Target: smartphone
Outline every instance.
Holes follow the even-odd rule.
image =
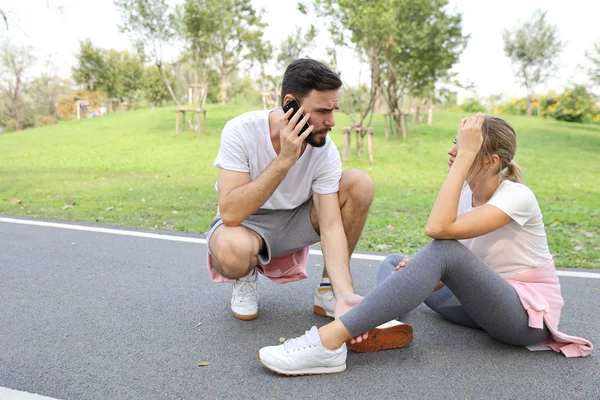
[[[287,114],[288,110],[292,109],[294,110],[290,118],[294,116],[298,111],[300,109],[300,105],[298,101],[294,98],[289,102],[284,105],[283,106],[283,112]],[[308,121],[302,128],[299,134],[297,135],[299,136],[303,133],[310,127],[310,123]],[[305,141],[307,141],[313,136],[314,132],[311,132],[305,139]],[[299,121],[304,117],[304,113],[299,119]]]

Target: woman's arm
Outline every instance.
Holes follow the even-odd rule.
[[[480,113],[475,116],[461,121],[457,136],[458,152],[453,164],[449,171],[435,202],[426,225],[426,234],[430,237],[436,239],[465,239],[479,236],[492,231],[510,222],[510,217],[502,211],[494,206],[486,205],[476,210],[457,216],[461,190],[471,167],[480,149],[483,140],[482,127],[485,116]]]

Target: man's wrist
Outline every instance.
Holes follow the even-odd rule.
[[[291,160],[280,154],[275,158],[275,163],[277,163],[277,166],[282,169],[287,173],[287,172],[294,164],[294,160]]]

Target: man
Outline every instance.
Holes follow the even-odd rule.
[[[329,317],[340,316],[363,298],[355,294],[350,273],[349,260],[364,226],[374,193],[373,181],[361,170],[342,170],[339,153],[335,145],[327,136],[334,124],[334,110],[338,110],[338,91],[342,84],[339,76],[324,65],[312,59],[297,59],[289,65],[283,77],[281,98],[284,105],[296,98],[301,107],[296,114],[292,108],[285,114],[281,108],[246,113],[229,121],[223,129],[219,153],[214,164],[219,170],[217,187],[219,210],[207,233],[209,271],[214,282],[234,282],[231,304],[233,316],[243,320],[252,320],[258,316],[257,271],[277,283],[286,283],[306,278],[306,264],[310,244],[321,242],[325,263],[323,278],[314,298],[314,313]],[[308,120],[311,128],[299,133]]]

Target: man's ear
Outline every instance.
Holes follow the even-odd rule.
[[[288,94],[285,95],[283,99],[283,103],[284,105],[288,103],[292,100],[294,99],[294,97],[293,95],[288,93]]]

